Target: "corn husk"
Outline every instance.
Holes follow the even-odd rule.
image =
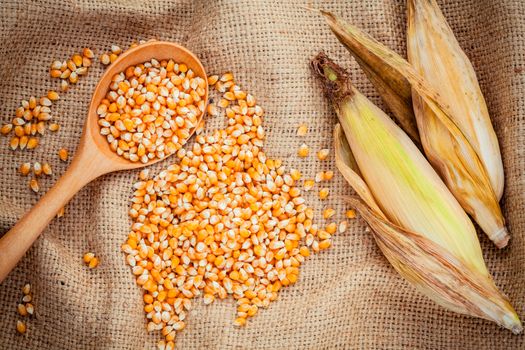
[[[313,72],[323,83],[325,92],[335,109],[341,124],[336,126],[334,134],[336,165],[345,178],[361,198],[348,199],[373,229],[375,239],[384,254],[398,272],[424,294],[439,304],[453,311],[490,320],[517,333],[521,332],[522,328],[520,321],[508,300],[496,287],[485,265],[476,232],[469,218],[435,171],[409,137],[382,111],[352,86],[346,72],[329,60],[323,53],[312,61]]]
[[[414,67],[439,94],[442,100],[449,106],[453,120],[472,145],[486,169],[494,191],[499,201],[503,193],[504,183],[504,172],[498,140],[493,128],[486,103],[482,93],[473,66],[461,48],[454,34],[446,21],[435,0],[408,0],[408,25],[407,34],[408,60]]]
[[[509,237],[497,197],[490,180],[489,174],[475,149],[452,118],[453,112],[448,102],[443,100],[438,92],[403,58],[362,31],[330,13],[322,11],[331,29],[338,38],[349,50],[369,76],[373,76],[372,81],[385,100],[392,99],[399,103],[411,104],[408,94],[412,94],[415,110],[415,116],[425,154],[429,160],[466,212],[471,215],[491,240],[500,248],[507,245]],[[406,118],[406,115],[398,116],[399,109],[391,109],[397,118]]]

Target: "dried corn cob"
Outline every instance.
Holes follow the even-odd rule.
[[[491,320],[517,333],[522,331],[521,322],[507,299],[496,287],[485,265],[475,230],[467,215],[431,166],[405,133],[384,113],[351,85],[347,73],[327,58],[323,53],[311,61],[314,72],[324,84],[325,92],[333,104],[342,127],[338,125],[335,130],[335,150],[337,167],[361,198],[348,199],[350,203],[358,210],[373,230],[376,241],[387,258],[400,274],[431,299],[453,311]]]
[[[474,148],[455,122],[454,113],[447,102],[442,100],[440,95],[415,70],[406,60],[359,29],[328,12],[322,12],[332,30],[338,38],[356,58],[385,100],[396,99],[396,104],[405,103],[410,108],[410,100],[406,96],[413,93],[417,124],[425,153],[431,163],[462,206],[475,220],[492,241],[500,248],[507,245],[509,238],[504,219],[488,172]],[[391,110],[399,117],[396,108]]]

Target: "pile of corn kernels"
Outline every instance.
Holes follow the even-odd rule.
[[[96,111],[99,116],[100,133],[106,137],[111,149],[119,155],[133,162],[139,162],[146,163],[153,159],[161,159],[178,151],[189,137],[193,129],[197,127],[198,120],[204,111],[205,103],[204,99],[206,83],[203,78],[195,76],[194,72],[185,65],[176,63],[172,60],[158,61],[153,58],[150,62],[128,67],[125,71],[114,76],[108,92]]]
[[[265,133],[262,123],[263,110],[256,102],[254,97],[244,91],[234,82],[232,73],[208,78],[209,84],[223,94],[217,106],[225,108],[227,127],[210,135],[198,135],[192,149],[187,151],[183,148],[177,151],[179,161],[150,180],[147,170],[140,173],[141,180],[133,186],[135,190],[129,214],[133,219],[132,230],[122,248],[138,284],[143,289],[148,331],[159,331],[166,338],[158,343],[159,349],[173,349],[176,332],[184,329],[188,310],[192,308],[192,298],[202,295],[206,305],[231,295],[237,302],[237,317],[234,325],[243,326],[247,319],[276,299],[279,289],[297,282],[300,264],[311,254],[330,247],[332,234],[339,230],[335,222],[320,230],[312,221],[313,210],[307,207],[299,189],[300,172],[296,170],[287,171],[280,161],[268,158],[262,149]],[[207,111],[212,117],[220,112],[216,106],[210,105]],[[346,223],[339,225],[340,231],[346,229]]]

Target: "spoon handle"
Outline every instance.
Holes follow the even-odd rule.
[[[37,203],[34,207],[21,218],[13,228],[0,238],[0,284],[35,241],[61,208],[66,205],[73,196],[84,186],[89,182],[104,173],[100,168],[96,158],[87,159],[79,155],[73,159],[70,167],[56,183]]]

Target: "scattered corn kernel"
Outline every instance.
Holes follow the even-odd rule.
[[[37,147],[39,143],[38,139],[34,137],[32,137],[28,139],[27,144],[27,149],[33,149]]]
[[[42,173],[42,166],[40,162],[35,162],[33,166],[33,171],[35,175],[36,176],[40,176]]]
[[[334,172],[332,171],[325,171],[323,174],[323,179],[324,181],[328,181],[332,179],[334,175]]]
[[[333,223],[328,224],[325,229],[329,234],[333,234],[336,233],[337,229],[338,228],[336,223],[333,222]]]
[[[89,264],[95,256],[94,253],[88,252],[84,254],[83,259],[84,263]]]
[[[28,282],[28,284],[25,284],[22,289],[23,294],[26,295],[30,294],[31,290],[31,286]]]
[[[319,191],[319,195],[320,199],[326,199],[328,197],[329,193],[329,189],[327,188],[323,188]]]
[[[28,314],[26,307],[24,304],[18,304],[17,309],[18,313],[22,316],[27,316]]]
[[[239,317],[234,320],[234,325],[237,326],[241,327],[245,325],[246,323],[246,318],[244,317]]]
[[[60,98],[58,93],[57,92],[53,90],[49,90],[47,94],[47,98],[52,101],[55,101],[59,99]]]
[[[319,160],[323,161],[323,160],[327,159],[327,158],[329,154],[329,149],[321,149],[321,150],[317,152],[317,156]]]
[[[324,240],[320,242],[319,243],[319,249],[322,250],[329,248],[331,246],[331,242],[330,239],[325,239],[327,240]]]
[[[12,150],[16,150],[18,148],[20,140],[19,137],[15,136],[10,140],[10,147]]]
[[[321,172],[316,173],[315,178],[315,182],[318,183],[324,180],[324,173],[323,171],[319,171]]]
[[[27,328],[25,322],[18,320],[17,319],[17,323],[16,327],[17,331],[21,334],[25,334]]]
[[[52,175],[52,170],[50,165],[48,164],[50,163],[43,163],[42,168],[42,172],[46,175]]]
[[[97,257],[93,257],[88,264],[89,268],[93,269],[97,267],[99,264],[99,259]]]
[[[31,170],[31,163],[27,162],[21,165],[19,169],[20,173],[25,176],[28,175]]]
[[[342,220],[344,221],[341,221],[338,227],[339,234],[340,233],[344,233],[346,231],[347,227],[348,224],[346,220]]]
[[[356,217],[356,214],[354,210],[352,208],[350,211],[349,209],[346,213],[346,217],[350,219],[352,219]]]
[[[301,157],[307,157],[309,153],[309,149],[307,145],[303,143],[300,147],[298,151],[298,155]]]
[[[27,314],[32,315],[34,314],[34,308],[33,304],[29,303],[28,302],[25,306],[25,307]]]
[[[326,208],[323,212],[323,217],[324,219],[328,219],[334,216],[335,214],[335,210],[331,208]]]
[[[87,58],[92,59],[95,57],[93,51],[89,48],[84,48],[82,54],[83,56]]]
[[[65,207],[63,207],[59,209],[59,212],[58,210],[56,217],[57,215],[57,218],[63,217],[65,212]]]
[[[122,53],[122,49],[119,46],[115,45],[111,45],[111,52],[117,55],[121,54]]]
[[[305,191],[309,191],[310,190],[314,187],[315,183],[315,181],[310,179],[311,180],[306,180],[304,181],[304,185],[303,187]]]
[[[36,193],[38,193],[40,188],[38,183],[37,179],[33,178],[32,180],[31,178],[29,185],[32,190]]]
[[[294,181],[298,181],[301,177],[301,172],[299,170],[295,169],[291,169],[290,171],[290,175],[291,177]]]
[[[1,127],[0,132],[1,134],[6,135],[10,133],[13,128],[13,124],[9,123],[7,124],[5,124]]]
[[[69,84],[67,80],[62,80],[60,84],[61,84],[61,91],[63,91],[64,92],[68,90],[69,86]]]
[[[298,127],[297,131],[297,135],[300,136],[305,136],[307,134],[308,130],[308,128],[306,124],[302,124]]]
[[[59,130],[60,127],[59,124],[53,123],[49,125],[49,130],[54,132]]]
[[[31,301],[32,300],[32,296],[29,294],[25,295],[24,295],[22,299],[23,302],[27,303]]]
[[[63,148],[58,151],[58,155],[60,159],[60,160],[64,161],[64,162],[68,160],[68,153],[67,149]]]
[[[100,62],[104,65],[109,65],[111,63],[109,55],[106,53],[102,54],[99,58]]]

